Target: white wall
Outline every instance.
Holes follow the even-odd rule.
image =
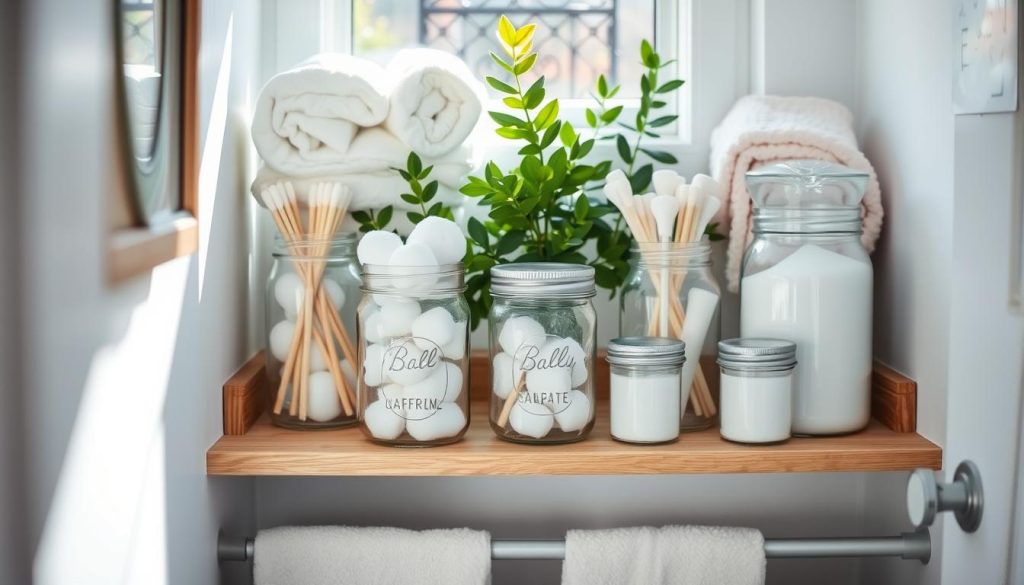
[[[106,281],[105,251],[108,193],[120,184],[115,171],[113,4],[97,0],[24,2],[24,21],[20,27],[23,107],[19,143],[22,148],[21,226],[23,339],[29,535],[37,583],[131,583],[213,584],[220,580],[213,550],[218,527],[241,532],[251,529],[252,506],[251,483],[206,479],[205,450],[221,433],[220,385],[244,358],[245,263],[243,198],[247,150],[243,120],[252,95],[257,51],[258,14],[248,2],[207,2],[203,18],[200,92],[202,108],[201,248],[198,255],[169,262],[129,282],[110,287]]]

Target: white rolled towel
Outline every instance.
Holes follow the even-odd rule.
[[[391,88],[391,78],[383,68],[371,62],[347,55],[330,53],[315,56],[292,69],[274,76],[261,91],[256,103],[252,125],[252,136],[256,149],[267,165],[281,173],[293,176],[311,176],[338,171],[336,164],[348,157],[360,127],[378,126],[386,119],[389,105],[387,96]]]
[[[394,585],[415,583],[422,585],[484,585],[490,578],[490,537],[487,532],[458,529],[415,531],[396,528],[321,527],[284,527],[261,530],[255,539],[254,585],[334,585],[340,583],[355,585]]]
[[[434,157],[443,155],[462,145],[473,131],[479,120],[487,94],[483,84],[473,76],[467,65],[460,59],[448,53],[432,49],[407,49],[398,52],[388,65],[388,70],[396,81],[390,95],[390,104],[385,126],[396,136],[421,156]]]

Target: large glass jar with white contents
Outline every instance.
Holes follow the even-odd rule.
[[[872,366],[872,322],[873,268],[861,241],[861,202],[868,180],[868,173],[821,161],[789,161],[760,168],[746,175],[754,206],[753,223],[754,238],[744,257],[740,288],[742,337],[766,337],[795,341],[797,365],[793,379],[792,432],[799,435],[827,435],[858,431],[868,423],[870,415],[870,382]]]
[[[521,443],[567,443],[584,439],[592,429],[595,411],[593,369],[595,354],[596,314],[592,301],[596,293],[593,268],[585,265],[554,263],[522,263],[497,266],[491,269],[491,290],[493,302],[489,316],[490,356],[492,371],[490,422],[493,430],[500,438]]]
[[[271,389],[271,421],[280,426],[296,429],[336,428],[356,423],[356,383],[353,365],[355,361],[355,325],[360,286],[360,270],[355,258],[355,234],[343,233],[331,238],[277,239],[273,251],[273,263],[266,289],[266,369]]]
[[[361,426],[368,439],[383,444],[401,446],[432,446],[456,442],[463,436],[469,424],[469,377],[467,352],[469,308],[464,296],[464,266],[460,263],[440,266],[393,266],[363,265],[363,297],[358,310],[359,409]]]
[[[620,294],[620,312],[619,335],[623,337],[642,336],[655,336],[679,339],[686,343],[688,357],[681,374],[680,393],[681,404],[680,429],[684,432],[710,428],[717,419],[719,392],[719,370],[716,364],[718,341],[720,337],[720,288],[712,272],[710,243],[706,239],[698,242],[674,243],[637,242],[631,250],[630,269]]]

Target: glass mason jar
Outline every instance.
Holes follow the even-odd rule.
[[[716,364],[718,343],[720,336],[719,310],[721,291],[711,271],[711,246],[706,240],[688,243],[635,243],[632,250],[629,273],[620,294],[620,312],[619,335],[623,337],[636,336],[658,336],[684,340],[687,350],[687,360],[683,367],[680,393],[682,409],[680,427],[683,432],[710,428],[717,419],[719,391],[719,369]]]
[[[395,266],[363,265],[363,297],[358,309],[359,410],[361,427],[368,438],[377,443],[400,446],[433,446],[457,442],[469,426],[469,361],[467,353],[469,308],[465,299],[464,266],[458,263],[439,266]]]
[[[592,429],[595,414],[593,367],[595,356],[596,314],[592,301],[596,293],[593,268],[585,265],[554,263],[524,263],[498,266],[491,268],[491,291],[493,302],[489,316],[490,356],[492,366],[491,427],[501,439],[523,443],[567,443],[584,439]]]
[[[610,340],[607,351],[607,360],[610,366],[610,436],[619,441],[644,444],[672,442],[678,439],[680,432],[679,424],[681,371],[685,360],[685,343],[677,339],[658,337],[625,337]]]
[[[796,347],[792,342],[784,340],[756,338],[736,338],[719,342],[719,364],[721,368],[721,417],[720,434],[726,440],[745,443],[775,443],[789,439],[791,432],[792,375],[796,362],[795,357]]]
[[[868,179],[867,173],[820,161],[793,161],[771,165],[747,174],[747,183],[755,206],[753,218],[754,238],[745,255],[741,274],[741,336],[787,339],[796,343],[796,365],[793,384],[792,427],[793,434],[814,435],[842,434],[862,429],[870,418],[870,382],[872,366],[872,318],[873,270],[867,253],[861,243],[861,202]]]
[[[271,418],[276,425],[298,429],[336,428],[356,423],[356,381],[353,367],[356,357],[352,341],[355,333],[355,314],[361,278],[355,255],[355,234],[343,233],[329,239],[308,239],[284,241],[278,234],[273,252],[273,263],[266,290],[266,369],[272,393]]]

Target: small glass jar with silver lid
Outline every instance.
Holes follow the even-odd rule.
[[[490,421],[493,430],[500,438],[521,443],[565,443],[584,439],[592,429],[594,418],[594,395],[593,366],[595,355],[596,315],[592,300],[596,293],[593,268],[585,265],[557,263],[520,263],[497,266],[491,269],[491,291],[493,302],[489,315],[490,358],[492,367],[492,385]]]
[[[727,440],[746,443],[774,443],[787,440],[791,435],[793,370],[796,364],[796,344],[790,341],[766,338],[737,338],[720,341],[718,345],[719,353],[718,361],[721,371],[721,392],[720,435]]]
[[[680,389],[682,369],[685,360],[685,343],[679,339],[656,337],[624,337],[610,340],[607,351],[607,360],[610,366],[611,424],[611,435],[616,440],[633,443],[663,443],[677,440],[680,434],[679,417],[681,405]]]

